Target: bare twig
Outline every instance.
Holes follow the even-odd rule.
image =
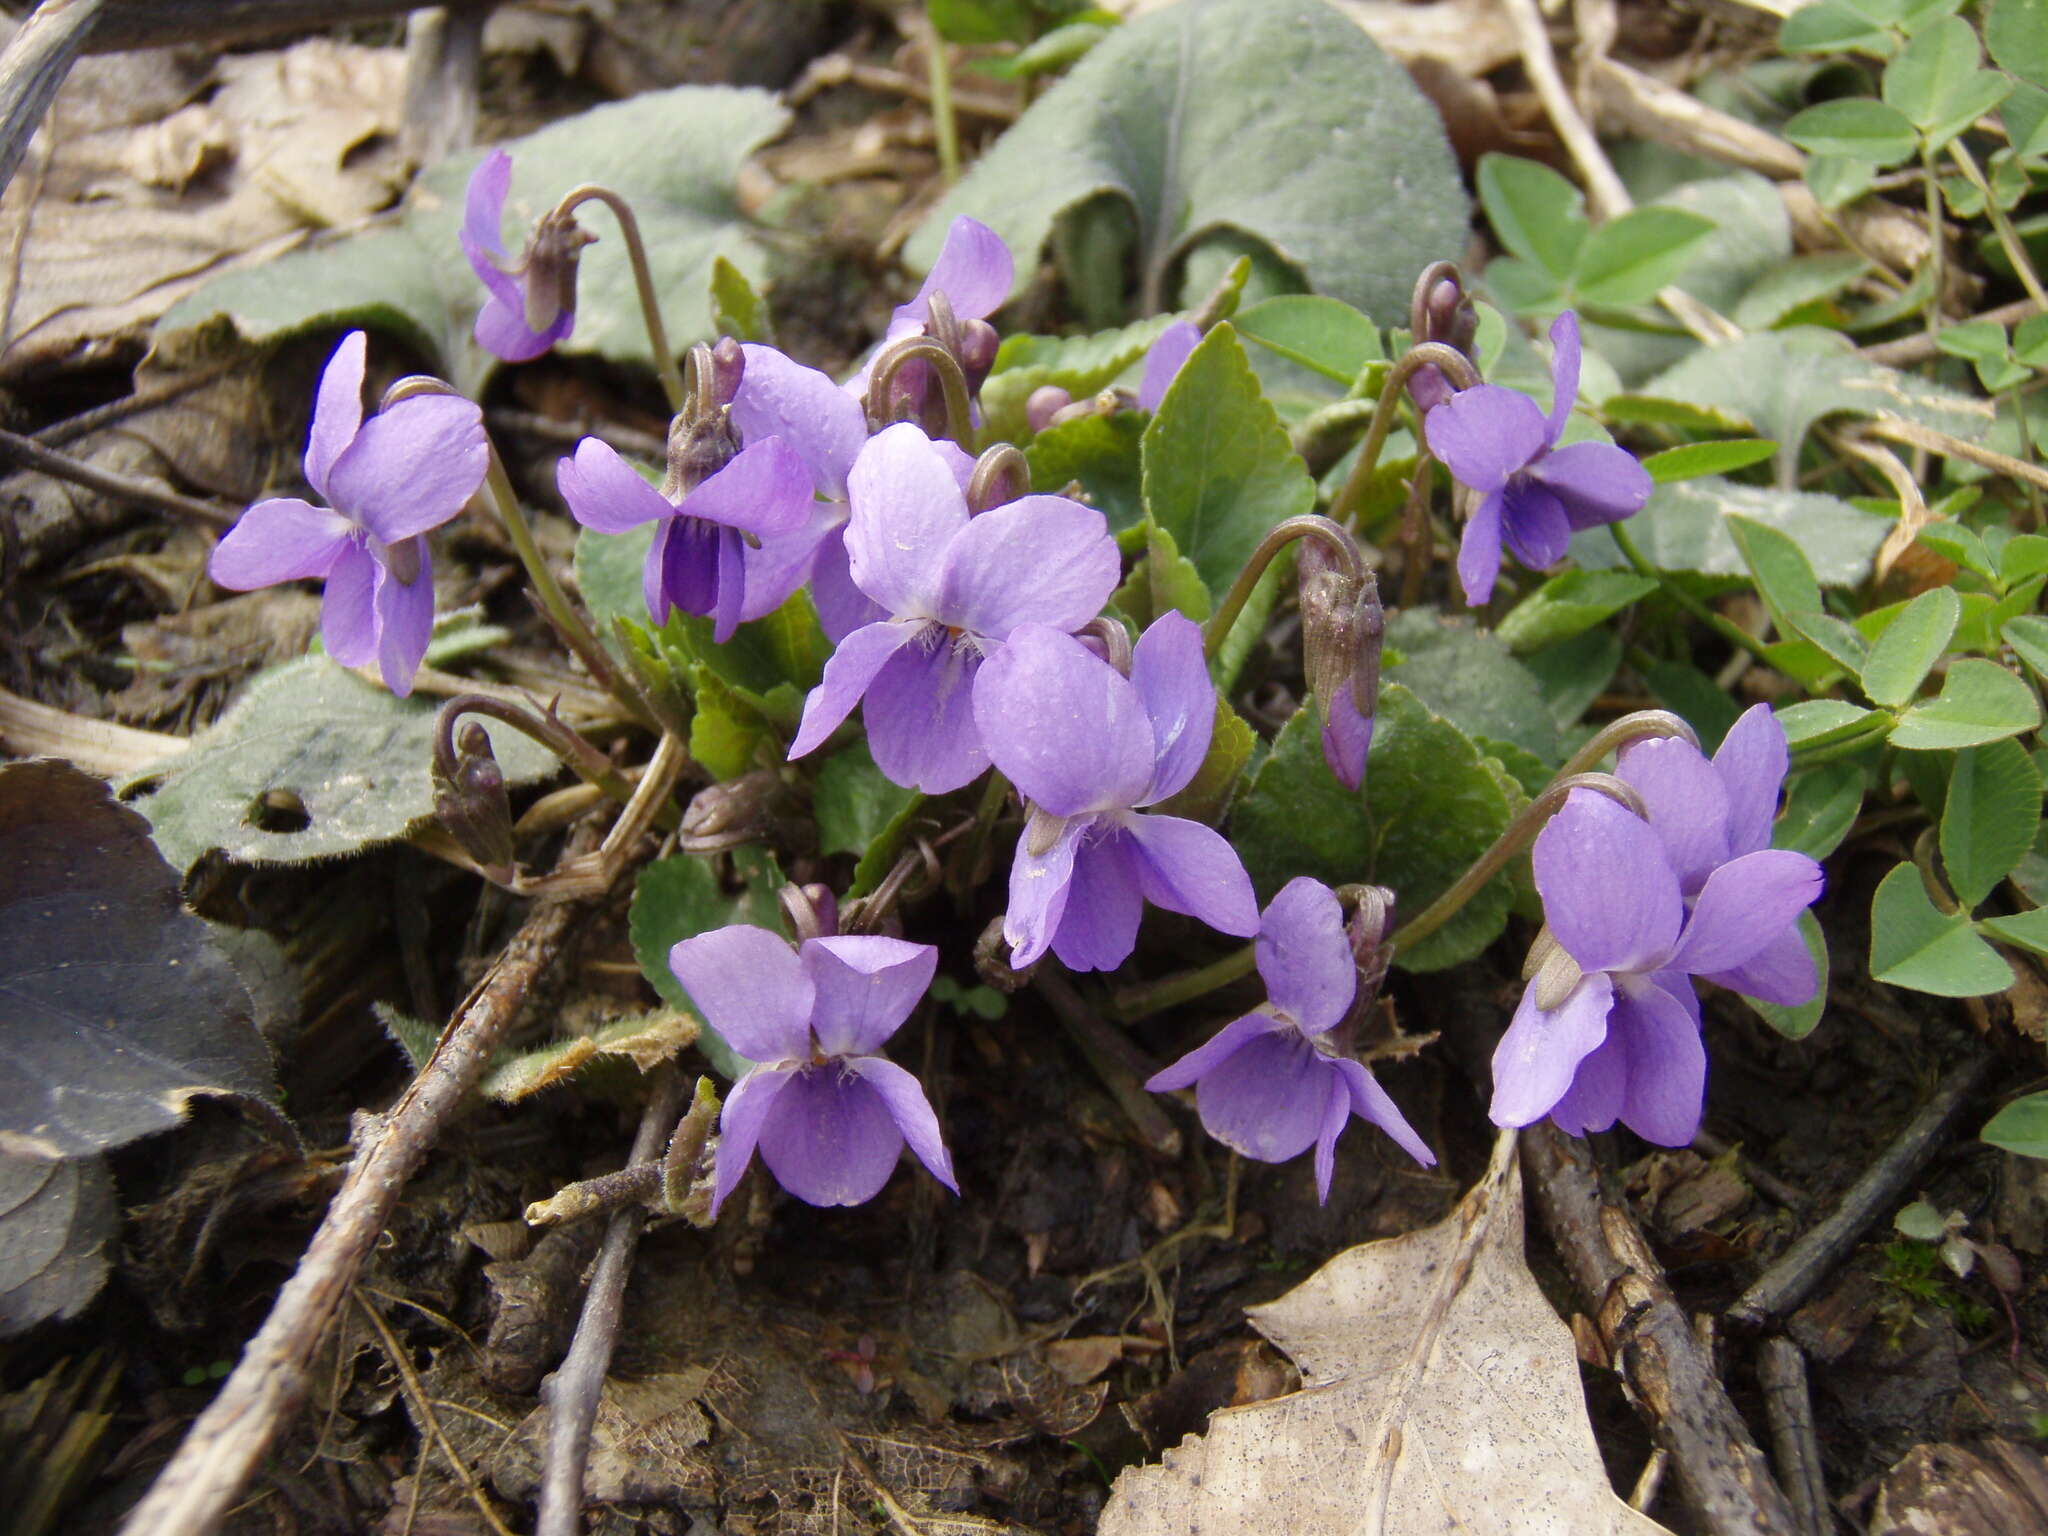
[[[1058,1014],[1071,1040],[1125,1113],[1145,1145],[1166,1157],[1177,1157],[1182,1147],[1182,1135],[1141,1085],[1154,1069],[1123,1033],[1109,1026],[1076,990],[1066,976],[1048,964],[1037,972],[1033,983]]]
[[[1903,367],[1928,359],[1938,354],[1936,338],[1924,332],[1917,332],[1910,336],[1857,349],[1859,356],[1886,366]],[[2011,325],[2043,312],[2043,307],[2031,298],[2004,304],[1971,317],[1971,322],[1991,322],[2002,326]]]
[[[1805,1358],[1797,1343],[1778,1335],[1763,1342],[1757,1363],[1780,1476],[1804,1536],[1828,1536],[1833,1526],[1808,1388]]]
[[[1797,1307],[1848,1251],[1868,1225],[1882,1216],[1935,1154],[1955,1116],[1987,1079],[1995,1058],[1981,1053],[1950,1071],[1927,1102],[1825,1219],[1801,1237],[1728,1310],[1727,1317],[1735,1323],[1759,1327]]]
[[[571,1347],[560,1368],[542,1384],[541,1395],[550,1412],[535,1536],[570,1536],[581,1527],[584,1474],[600,1395],[617,1338],[627,1277],[648,1212],[638,1202],[612,1212]],[[628,1160],[632,1167],[655,1160],[679,1117],[683,1095],[682,1081],[672,1064],[664,1064],[655,1071],[653,1089],[642,1116]]]
[[[188,738],[151,732],[74,714],[0,690],[0,748],[15,756],[49,755],[65,758],[87,771],[106,777],[121,777],[187,749]]]
[[[0,429],[0,460],[10,460],[30,469],[109,495],[153,506],[218,528],[233,524],[240,514],[172,491],[152,482],[112,472],[49,448],[29,438]]]
[[[1594,1310],[1593,1322],[1633,1401],[1660,1445],[1669,1450],[1682,1494],[1713,1536],[1801,1536],[1784,1495],[1717,1376],[1689,1319],[1670,1291],[1660,1267],[1626,1208],[1607,1200],[1585,1142],[1563,1135],[1547,1122],[1523,1132],[1523,1164],[1538,1211],[1575,1282]]]
[[[2038,466],[1901,417],[1880,414],[1867,425],[1866,432],[1891,439],[1947,457],[1964,459],[1999,473],[2048,488],[2048,471]]]
[[[538,906],[463,1007],[422,1070],[387,1116],[365,1119],[357,1157],[294,1273],[237,1366],[121,1529],[122,1536],[208,1536],[221,1520],[289,1416],[302,1405],[309,1385],[309,1366],[362,1264],[382,1233],[408,1181],[477,1080],[522,1008],[527,992],[560,957],[583,917],[580,906],[565,903]]]
[[[298,31],[323,31],[346,23],[368,21],[401,15],[416,7],[418,0],[104,0],[102,15],[86,47],[87,53],[122,51],[184,43],[223,43]],[[490,9],[496,0],[449,0],[450,9]]]

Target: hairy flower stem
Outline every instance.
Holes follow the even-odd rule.
[[[1559,768],[1558,778],[1590,772],[1610,754],[1636,741],[1678,737],[1698,750],[1699,741],[1692,727],[1678,715],[1666,710],[1646,710],[1629,713],[1611,722],[1592,737]]]
[[[1353,584],[1362,583],[1366,574],[1363,558],[1353,538],[1337,523],[1320,515],[1308,514],[1289,518],[1269,530],[1253,552],[1204,630],[1204,658],[1213,661],[1255,587],[1281,549],[1299,538],[1313,538],[1327,550],[1339,572]]]
[[[1762,643],[1686,590],[1644,556],[1622,523],[1608,524],[1608,530],[1626,560],[1639,574],[1654,580],[1673,601],[1728,642],[1759,660],[1769,662],[1768,650]]]
[[[1247,944],[1206,965],[1170,975],[1147,983],[1118,990],[1112,996],[1111,1011],[1121,1022],[1132,1023],[1156,1013],[1206,995],[1251,974],[1256,966],[1255,945]]]
[[[867,406],[871,431],[892,424],[886,415],[897,375],[909,362],[920,361],[929,364],[940,381],[946,408],[946,436],[970,452],[973,432],[971,406],[965,372],[954,354],[927,336],[907,336],[882,348],[870,373]]]
[[[1434,366],[1443,371],[1457,391],[1476,387],[1483,381],[1471,360],[1452,346],[1439,342],[1423,342],[1414,346],[1392,365],[1385,381],[1354,467],[1330,508],[1329,517],[1348,530],[1376,468],[1379,457],[1410,378],[1424,366]]]
[[[672,411],[681,411],[685,397],[682,376],[663,321],[643,238],[630,205],[618,194],[602,186],[586,184],[570,190],[557,205],[555,216],[566,219],[585,201],[600,201],[612,212],[621,229],[634,276],[644,322],[657,371]]]
[[[1530,844],[1555,812],[1562,807],[1572,789],[1585,788],[1607,795],[1639,817],[1648,817],[1638,792],[1616,777],[1602,773],[1576,773],[1557,777],[1504,829],[1493,845],[1428,908],[1397,930],[1386,942],[1396,954],[1420,942],[1446,923],[1515,856]]]

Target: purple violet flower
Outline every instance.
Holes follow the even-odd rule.
[[[376,659],[388,687],[405,697],[427,649],[434,613],[431,555],[423,534],[456,516],[483,482],[491,456],[478,405],[464,398],[437,394],[414,395],[365,420],[361,409],[367,338],[360,330],[345,336],[321,374],[303,467],[307,481],[330,505],[324,508],[296,498],[273,498],[252,505],[213,550],[208,574],[221,587],[245,591],[293,579],[325,578],[321,629],[329,656],[342,665],[356,668]]]
[[[957,1195],[958,1189],[936,1117],[916,1078],[878,1053],[909,1015],[933,979],[937,949],[883,936],[810,938],[797,949],[765,929],[735,924],[681,941],[670,949],[669,966],[710,1024],[736,1051],[758,1063],[728,1094],[721,1117],[712,1206],[714,1215],[738,1184],[757,1148],[782,1187],[814,1206],[858,1205],[874,1197],[887,1182],[906,1143],[931,1173]]]
[[[730,421],[746,444],[778,436],[795,448],[808,468],[817,498],[802,529],[794,534],[747,548],[744,553],[749,611],[771,592],[787,595],[808,582],[823,631],[835,645],[855,629],[888,617],[883,609],[853,584],[845,545],[848,473],[869,435],[862,406],[821,371],[798,364],[772,347],[744,344],[745,373],[730,408]]]
[[[743,448],[722,467],[674,499],[651,484],[600,439],[585,436],[572,457],[558,461],[557,487],[578,522],[600,533],[620,533],[645,522],[660,520],[644,571],[644,595],[652,621],[663,625],[672,609],[714,617],[714,640],[722,645],[744,620],[759,617],[777,608],[802,580],[802,567],[778,559],[750,569],[747,560],[749,535],[762,544],[799,534],[809,519],[813,502],[811,473],[798,449],[780,437],[770,437]]]
[[[1536,840],[1532,862],[1547,921],[1548,950],[1493,1058],[1494,1093],[1490,1114],[1498,1126],[1524,1126],[1548,1114],[1569,1135],[1607,1128],[1618,1118],[1647,1140],[1672,1147],[1690,1144],[1701,1118],[1706,1064],[1692,974],[1731,979],[1772,950],[1821,891],[1822,871],[1806,855],[1764,848],[1737,856],[1707,871],[1689,903],[1666,848],[1675,840],[1694,841],[1691,832],[1660,832],[1605,796],[1577,789]],[[1814,986],[1809,963],[1806,993]]]
[[[937,258],[912,300],[894,310],[881,343],[844,387],[858,401],[864,402],[875,355],[890,343],[925,330],[930,313],[930,298],[942,292],[956,321],[984,320],[1008,299],[1014,276],[1014,259],[999,235],[987,226],[963,214],[952,222]],[[914,363],[899,378],[900,384],[920,393],[926,369]]]
[[[479,163],[467,184],[464,221],[458,235],[462,250],[489,294],[475,322],[474,336],[480,347],[506,362],[523,362],[539,357],[573,331],[576,264],[581,245],[591,239],[570,220],[543,219],[517,264],[511,262],[502,240],[502,219],[513,167],[511,156],[496,148]]]
[[[1229,841],[1201,822],[1140,811],[1178,792],[1192,779],[1208,751],[1216,701],[1197,625],[1175,611],[1154,621],[1135,646],[1129,678],[1070,635],[1040,624],[1023,624],[984,666],[974,688],[974,712],[992,758],[1030,803],[1030,814],[1012,865],[1004,935],[1019,969],[1051,950],[1072,970],[1113,969],[1132,954],[1144,902],[1195,917],[1224,933],[1247,937],[1259,929],[1258,908],[1250,881]]]
[[[1199,328],[1190,321],[1179,321],[1165,329],[1146,351],[1144,371],[1136,399],[1139,409],[1155,413],[1172,382],[1203,337]]]
[[[1654,486],[1635,456],[1614,445],[1592,441],[1557,447],[1576,399],[1580,367],[1580,341],[1576,316],[1567,310],[1551,325],[1553,398],[1548,418],[1530,397],[1500,386],[1484,385],[1461,391],[1428,411],[1423,423],[1429,447],[1458,480],[1483,497],[1464,528],[1457,567],[1467,604],[1477,607],[1490,600],[1504,543],[1527,568],[1544,569],[1563,557],[1573,532],[1625,519],[1641,509]]]
[[[960,788],[981,774],[991,760],[972,700],[976,673],[1019,624],[1032,622],[1071,632],[1095,617],[1119,581],[1120,559],[1101,512],[1059,496],[1029,495],[970,518],[964,492],[965,454],[929,439],[915,424],[899,422],[865,444],[848,475],[851,512],[845,535],[852,579],[888,615],[845,636],[808,698],[790,757],[814,751],[864,698],[869,745],[876,764],[892,782],[934,794]]]
[[[1331,1051],[1327,1035],[1350,1011],[1357,991],[1357,966],[1339,901],[1328,887],[1309,877],[1297,877],[1275,894],[1259,925],[1255,951],[1258,969],[1267,986],[1268,1004],[1229,1023],[1205,1044],[1147,1080],[1146,1088],[1159,1093],[1196,1085],[1198,1112],[1209,1135],[1249,1158],[1274,1163],[1288,1161],[1313,1145],[1319,1201],[1327,1202],[1334,1166],[1334,1146],[1354,1114],[1379,1126],[1424,1167],[1437,1161],[1363,1063]]]

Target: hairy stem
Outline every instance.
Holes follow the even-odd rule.
[[[672,411],[681,411],[685,397],[682,375],[662,317],[643,238],[630,205],[616,192],[588,183],[571,190],[558,205],[557,214],[567,219],[584,201],[600,201],[612,212],[620,227],[629,256],[645,326],[657,371]]]
[[[1457,391],[1476,387],[1483,381],[1471,360],[1454,348],[1442,342],[1425,342],[1415,345],[1392,366],[1385,381],[1357,459],[1329,512],[1331,519],[1348,530],[1371,479],[1409,379],[1424,366],[1435,366],[1447,375]]]

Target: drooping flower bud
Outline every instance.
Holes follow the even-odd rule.
[[[448,763],[438,751],[432,769],[436,817],[492,881],[507,885],[515,875],[512,819],[504,776],[494,757],[489,737],[482,726],[472,721],[460,733],[454,760]]]
[[[730,417],[730,407],[744,379],[745,357],[740,344],[728,336],[713,347],[698,346],[691,351],[696,384],[682,411],[671,419],[667,444],[667,468],[660,495],[677,505],[694,489],[729,464],[742,449],[739,434]]]
[[[771,770],[753,770],[727,782],[710,784],[697,792],[685,808],[680,825],[679,846],[687,853],[706,853],[724,851],[764,839],[788,805],[790,793],[780,776]]]
[[[1449,262],[1438,262],[1425,269],[1417,283],[1411,309],[1411,332],[1414,343],[1440,342],[1470,357],[1477,326],[1477,313],[1464,290],[1456,266]],[[1426,412],[1450,398],[1453,390],[1441,371],[1432,365],[1418,369],[1408,383],[1409,392],[1418,410]]]
[[[1318,705],[1325,759],[1334,775],[1348,788],[1357,789],[1362,782],[1373,729],[1385,619],[1373,573],[1360,565],[1358,575],[1347,571],[1319,539],[1301,540],[1297,560],[1306,681]]]
[[[1395,953],[1388,941],[1395,927],[1396,896],[1392,890],[1376,886],[1345,887],[1354,902],[1345,923],[1346,932],[1358,970],[1358,991],[1350,1016],[1359,1019],[1374,1005]]]
[[[961,364],[970,392],[978,392],[994,364],[1000,340],[993,326],[981,318],[960,321],[956,355]]]
[[[1048,430],[1058,415],[1074,402],[1071,392],[1058,385],[1044,385],[1034,390],[1027,399],[1025,409],[1027,423],[1034,434]]]
[[[551,209],[536,222],[516,273],[521,278],[525,301],[524,320],[531,331],[546,332],[563,316],[573,317],[576,307],[578,272],[582,247],[595,242],[595,237],[580,227],[572,214]]]

